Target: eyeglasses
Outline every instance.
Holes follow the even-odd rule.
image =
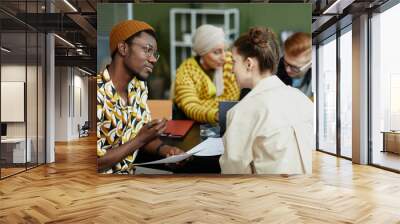
[[[311,64],[311,61],[304,65],[300,67],[289,64],[286,60],[284,60],[284,64],[286,68],[290,68],[290,70],[296,73],[303,71]]]
[[[160,53],[156,50],[154,50],[154,48],[151,44],[147,44],[145,45],[135,42],[131,42],[131,44],[135,44],[139,46],[143,49],[145,54],[147,58],[150,58],[152,55],[157,61],[160,57]]]

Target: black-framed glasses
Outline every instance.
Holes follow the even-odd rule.
[[[311,61],[300,67],[289,64],[284,58],[283,63],[284,61],[284,65],[286,68],[290,68],[290,70],[296,73],[298,73],[305,70],[311,63]]]
[[[152,55],[157,61],[160,57],[160,55],[159,51],[155,50],[153,46],[150,44],[143,45],[143,44],[135,42],[131,42],[131,44],[135,44],[141,47],[144,51],[147,58],[150,58]]]

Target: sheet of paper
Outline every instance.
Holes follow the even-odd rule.
[[[224,150],[224,147],[222,138],[209,138],[207,139],[198,145],[194,147],[190,150],[185,153],[192,154],[198,156],[214,156],[223,154]]]
[[[206,140],[194,147],[190,150],[183,154],[172,156],[162,159],[154,161],[142,163],[138,163],[134,164],[132,164],[136,166],[143,165],[162,164],[167,163],[176,163],[184,160],[188,158],[193,155],[200,156],[214,156],[223,154],[224,150],[224,146],[223,143],[222,138],[208,138]]]

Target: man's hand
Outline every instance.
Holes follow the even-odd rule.
[[[154,120],[146,124],[141,128],[139,132],[135,138],[140,142],[144,144],[144,145],[148,143],[154,139],[160,136],[161,132],[162,134],[166,128],[166,122],[168,122],[164,119],[161,120],[159,119],[155,120]]]
[[[164,157],[174,156],[175,155],[184,154],[185,152],[179,148],[167,145],[165,145],[160,148],[160,155]],[[185,164],[186,164],[186,162],[190,161],[192,157],[190,157],[186,159],[177,163],[173,164],[165,164],[168,166],[172,168],[176,168],[181,167]]]
[[[219,120],[219,113],[220,112],[216,113],[215,118],[215,120],[218,124]]]
[[[167,145],[165,145],[160,148],[160,155],[164,157],[167,157],[175,155],[183,154],[186,153],[182,150],[176,147],[171,146]]]

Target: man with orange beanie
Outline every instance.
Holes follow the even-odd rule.
[[[158,138],[166,127],[166,120],[157,120],[151,121],[150,112],[147,104],[148,90],[146,81],[152,72],[156,62],[159,58],[156,39],[155,31],[151,26],[144,22],[136,20],[127,20],[121,22],[114,26],[110,34],[110,53],[112,57],[112,61],[102,73],[97,76],[97,147],[98,171],[104,173],[133,174],[135,169],[133,165],[136,157],[139,151],[144,151],[154,155],[164,157],[184,153],[178,148],[166,145]]]

